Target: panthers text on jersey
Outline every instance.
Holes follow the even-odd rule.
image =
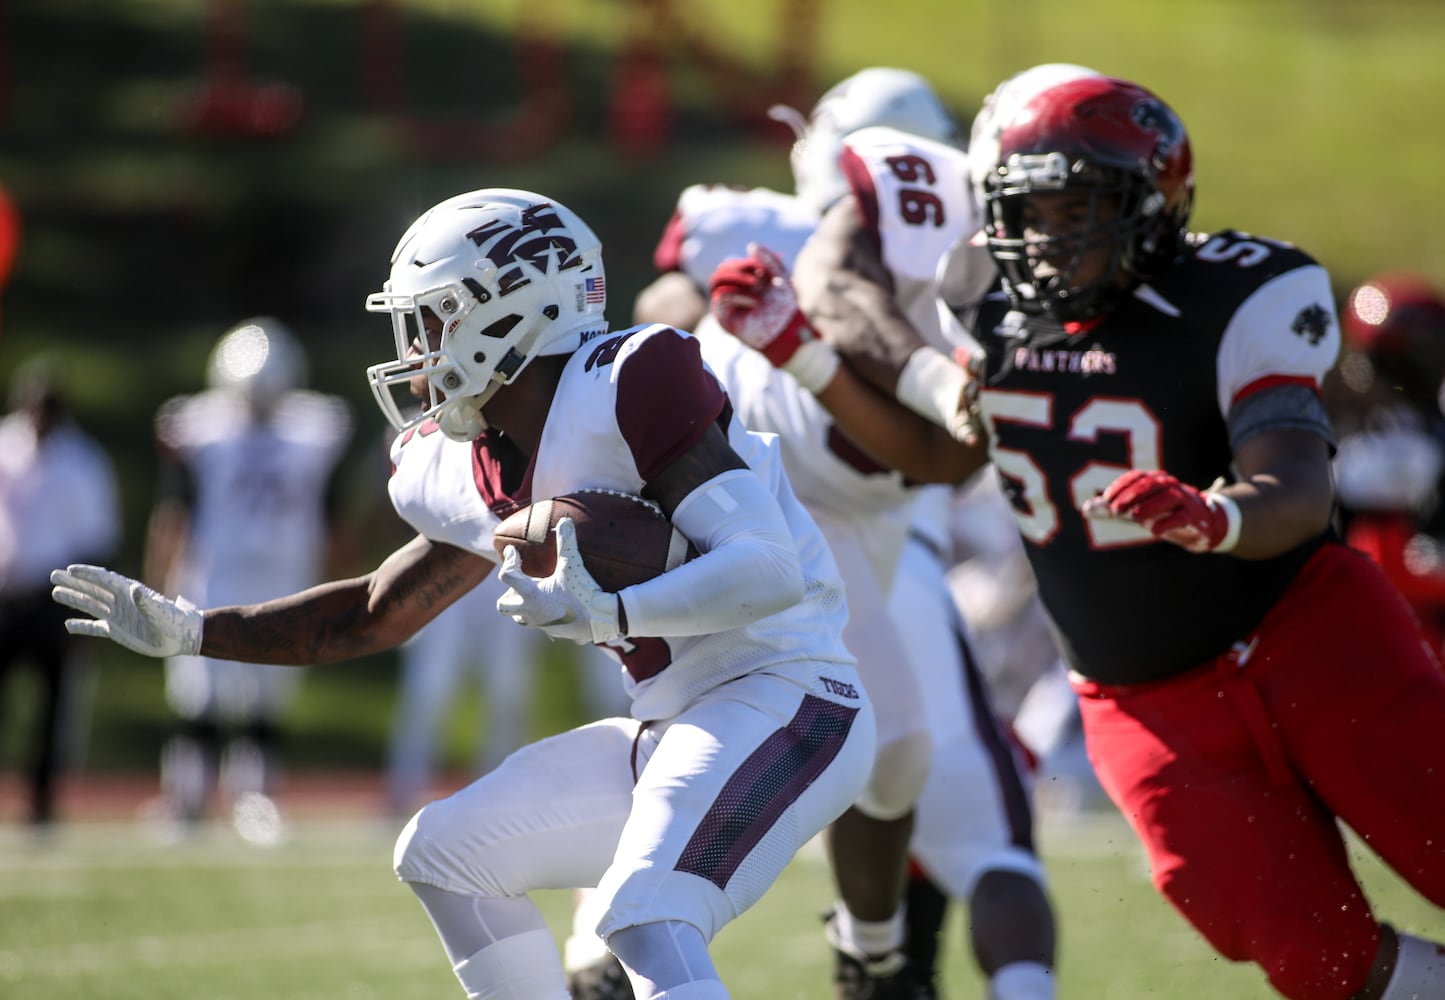
[[[1139,287],[1115,309],[1086,324],[1066,324],[1010,311],[1006,297],[997,293],[961,316],[987,354],[980,408],[990,436],[991,459],[1012,501],[1019,530],[1071,668],[1104,683],[1138,683],[1173,675],[1221,654],[1258,624],[1323,539],[1263,561],[1196,555],[1153,538],[1144,528],[1126,521],[1085,519],[1081,506],[1128,469],[1163,469],[1202,490],[1231,473],[1232,449],[1251,431],[1290,427],[1319,430],[1300,406],[1288,413],[1289,392],[1314,393],[1338,354],[1339,335],[1328,276],[1310,257],[1292,246],[1232,231],[1191,238],[1186,252],[1160,279]]]

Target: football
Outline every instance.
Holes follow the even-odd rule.
[[[572,518],[576,531],[577,545],[587,569],[604,591],[613,592],[651,579],[699,555],[696,549],[651,502],[635,495],[603,490],[587,490],[537,501],[507,517],[494,531],[494,547],[500,558],[508,545],[517,549],[523,571],[533,577],[550,577],[556,566],[555,526],[563,517]]]

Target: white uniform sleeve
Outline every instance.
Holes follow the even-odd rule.
[[[800,601],[804,594],[803,574],[792,535],[779,505],[765,483],[750,470],[726,471],[697,488],[673,512],[672,523],[704,554],[648,582],[626,588],[619,594],[626,620],[626,633],[635,636],[685,636],[710,634],[739,627],[778,612]]]
[[[1277,384],[1300,383],[1318,391],[1323,376],[1334,364],[1339,351],[1340,333],[1327,272],[1317,264],[1289,270],[1259,287],[1233,315],[1221,341],[1217,358],[1218,402],[1221,414],[1227,417],[1236,402],[1256,389]]]
[[[967,155],[956,147],[882,127],[871,127],[852,134],[845,141],[846,154],[856,157],[866,170],[873,191],[859,190],[857,178],[850,178],[854,196],[861,200],[876,199],[876,227],[884,264],[897,282],[934,282],[939,262],[955,245],[977,233],[982,223],[967,185]],[[865,206],[865,218],[873,213]]]

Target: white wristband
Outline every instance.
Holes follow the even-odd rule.
[[[931,346],[917,348],[908,358],[899,377],[895,394],[899,401],[923,417],[957,435],[957,428],[968,421],[960,416],[964,391],[970,376],[964,368]]]
[[[783,367],[805,390],[815,394],[822,391],[833,379],[840,363],[840,358],[832,346],[826,342],[818,339],[810,339],[802,342]]]
[[[182,645],[181,654],[186,655],[199,655],[203,640],[204,614],[195,604],[184,596],[178,595],[174,603],[184,614],[180,639]]]
[[[1234,549],[1239,540],[1242,523],[1242,514],[1235,500],[1221,492],[1206,491],[1204,495],[1207,504],[1213,509],[1221,511],[1225,514],[1227,527],[1224,537],[1212,551],[1222,553],[1226,553]]]

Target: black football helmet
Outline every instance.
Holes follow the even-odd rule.
[[[1193,200],[1192,154],[1184,126],[1167,104],[1146,89],[1124,80],[1092,76],[1060,83],[1037,94],[1001,124],[996,158],[983,179],[987,242],[1015,308],[1030,314],[1048,314],[1065,321],[1087,319],[1106,309],[1118,293],[1154,275],[1177,254],[1186,231]],[[1089,193],[1089,223],[1065,238],[1025,233],[1024,209],[1029,197],[1040,192],[1075,192]],[[1081,284],[1074,279],[1084,252],[1106,245],[1113,249],[1106,275]],[[1097,222],[1099,200],[1115,198],[1116,213],[1111,222]]]

